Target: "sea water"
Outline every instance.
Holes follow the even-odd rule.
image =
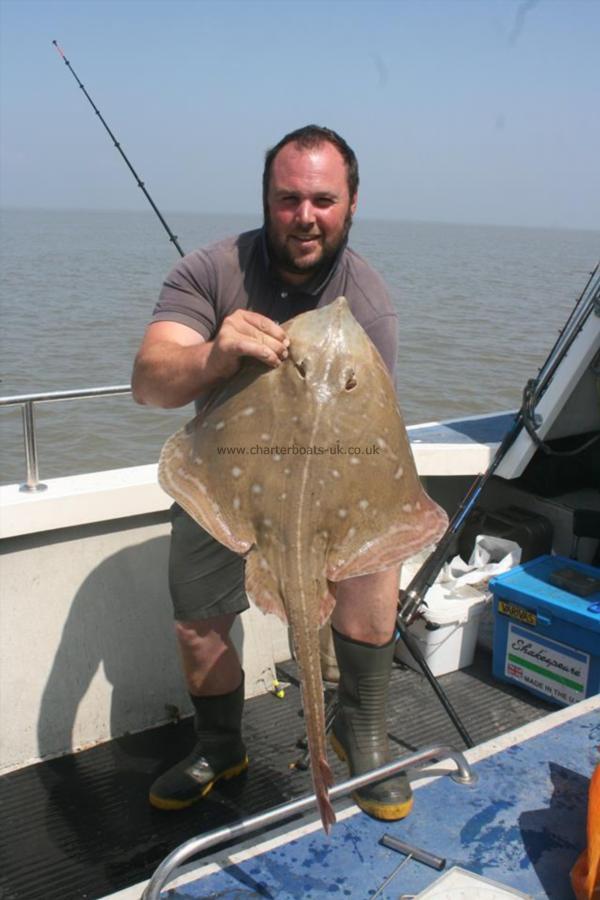
[[[398,396],[408,424],[517,408],[526,380],[536,375],[600,255],[600,232],[365,220],[358,218],[353,225],[350,244],[384,276],[399,317]],[[179,256],[152,212],[4,210],[0,238],[2,343],[0,371],[0,396],[129,383],[132,363],[164,277]],[[169,411],[140,408],[128,396],[45,404],[35,408],[40,473],[43,478],[155,462],[164,439],[193,414],[191,408]],[[179,214],[165,215],[185,251],[260,224],[259,217]],[[20,409],[0,409],[1,447],[0,482],[22,481],[25,473]]]

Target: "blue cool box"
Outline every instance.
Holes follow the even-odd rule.
[[[600,570],[562,557],[545,555],[530,561],[490,580],[494,607],[493,673],[495,677],[521,686],[535,694],[560,705],[568,705],[600,692],[600,590],[584,598],[551,584],[550,576],[559,570],[570,569],[600,580]]]

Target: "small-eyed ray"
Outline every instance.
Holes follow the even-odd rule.
[[[400,563],[436,541],[446,529],[447,515],[423,492],[389,373],[374,345],[354,318],[344,297],[327,306],[298,316],[284,325],[290,339],[289,357],[275,370],[249,359],[224,387],[215,391],[200,414],[167,441],[160,457],[159,478],[162,488],[219,541],[246,559],[246,593],[263,611],[275,613],[290,625],[303,685],[303,700],[313,779],[325,830],[336,820],[326,792],[333,780],[327,763],[318,636],[319,627],[330,616],[335,601],[328,583],[380,571]]]

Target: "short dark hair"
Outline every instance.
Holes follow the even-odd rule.
[[[349,194],[351,200],[357,192],[359,181],[358,163],[355,153],[343,138],[331,129],[311,124],[295,130],[287,134],[272,148],[266,152],[263,174],[263,203],[265,211],[267,210],[267,196],[271,170],[275,158],[281,149],[289,143],[294,143],[304,149],[310,149],[320,146],[324,143],[329,143],[336,147],[342,156],[346,165]]]

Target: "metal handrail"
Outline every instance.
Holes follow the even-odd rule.
[[[157,868],[143,893],[141,900],[160,900],[160,894],[175,870],[191,857],[198,853],[230,840],[236,840],[260,829],[274,824],[288,817],[302,812],[317,804],[317,797],[313,794],[278,806],[271,810],[243,820],[231,826],[226,826],[203,835],[192,838],[182,844],[169,854]],[[451,778],[461,784],[474,785],[477,780],[477,776],[461,752],[449,747],[439,746],[431,746],[395,760],[369,773],[352,778],[333,787],[329,792],[329,798],[333,801],[359,788],[392,775],[409,767],[434,759],[441,761],[449,758],[456,764],[458,771],[451,774]]]
[[[47,485],[40,482],[34,416],[34,404],[41,403],[120,395],[131,393],[131,385],[119,385],[92,388],[32,393],[5,397],[0,397],[0,407],[21,405],[22,414],[23,434],[27,473],[26,480],[20,487],[21,492],[39,492],[47,489]]]

